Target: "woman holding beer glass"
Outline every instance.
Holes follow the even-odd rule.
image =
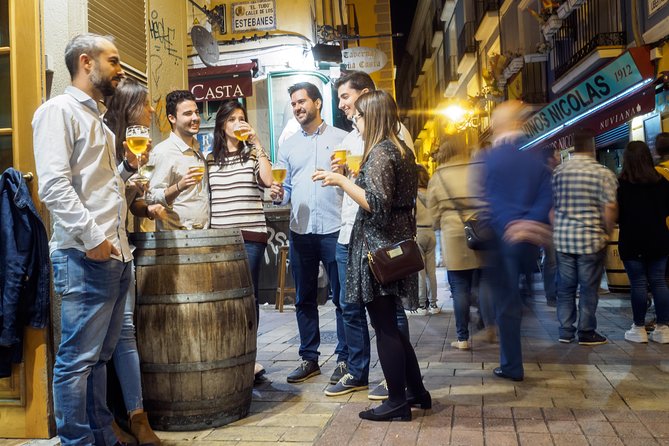
[[[264,188],[272,185],[272,167],[255,131],[248,123],[246,109],[236,100],[232,99],[223,101],[218,109],[215,122],[213,151],[207,158],[211,206],[210,228],[241,228],[252,278],[256,303],[256,316],[259,321],[258,287],[259,273],[268,239],[263,203]],[[256,377],[263,370],[256,365]]]
[[[364,140],[364,150],[361,169],[355,181],[333,171],[315,171],[311,179],[322,182],[322,186],[338,186],[360,206],[353,227],[349,246],[346,279],[346,301],[364,304],[367,309],[376,334],[378,355],[388,387],[389,398],[379,406],[359,413],[360,418],[375,421],[408,421],[412,419],[411,406],[417,405],[424,409],[431,408],[431,396],[422,383],[421,372],[414,350],[409,340],[398,328],[396,313],[398,301],[405,296],[415,308],[418,298],[417,274],[383,285],[375,279],[368,264],[367,252],[414,236],[416,229],[413,213],[417,191],[417,177],[413,152],[397,137],[400,125],[397,107],[392,97],[386,92],[378,90],[361,95],[355,103],[356,113],[353,118]]]
[[[160,441],[151,428],[143,408],[140,368],[133,320],[135,301],[135,286],[131,285],[126,301],[122,331],[112,359],[129,419],[129,424],[133,437],[123,431],[114,423],[113,427],[117,436],[123,444],[144,444],[160,445]],[[150,103],[147,89],[132,78],[125,78],[118,86],[114,95],[107,102],[108,109],[104,117],[105,122],[116,136],[116,152],[117,162],[122,163],[126,157],[137,156],[140,173],[143,170],[142,155],[148,148],[149,144],[148,130],[154,110]],[[126,196],[131,212],[139,217],[160,218],[165,217],[165,208],[159,204],[148,205],[143,198],[145,184],[143,176],[133,176],[126,184]]]

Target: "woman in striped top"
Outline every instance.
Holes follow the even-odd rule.
[[[238,228],[242,230],[254,287],[257,321],[259,320],[258,289],[259,272],[268,238],[266,223],[263,207],[263,188],[271,186],[272,181],[271,164],[254,130],[247,122],[247,113],[243,106],[235,100],[225,100],[220,106],[216,116],[213,151],[207,158],[211,206],[210,228]],[[241,138],[247,137],[247,146],[235,136],[235,129],[241,132]]]

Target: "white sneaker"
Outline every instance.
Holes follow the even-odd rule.
[[[441,308],[436,305],[430,305],[428,309],[429,314],[431,315],[438,314],[441,312]]]
[[[665,324],[657,324],[656,329],[647,335],[653,341],[658,343],[665,344],[669,343],[669,327]]]
[[[420,307],[415,310],[406,310],[405,308],[405,313],[408,317],[413,316],[424,316],[428,315],[428,311],[426,308]]]
[[[648,335],[646,331],[644,326],[637,326],[632,323],[630,330],[626,331],[624,336],[627,341],[639,343],[648,343]],[[669,342],[669,337],[666,341]]]
[[[468,350],[470,349],[470,345],[469,340],[456,340],[451,343],[451,346],[458,349],[463,350]]]

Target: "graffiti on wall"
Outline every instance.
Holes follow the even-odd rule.
[[[150,48],[150,60],[151,78],[153,83],[152,96],[152,101],[155,111],[156,122],[161,133],[165,134],[170,132],[171,128],[165,113],[165,95],[170,86],[164,85],[162,75],[170,65],[180,66],[183,62],[183,57],[177,44],[177,38],[176,27],[169,26],[164,17],[162,17],[158,11],[152,10],[150,15],[149,28]]]

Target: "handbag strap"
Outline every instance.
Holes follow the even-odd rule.
[[[463,214],[461,209],[458,205],[457,200],[451,193],[449,188],[448,188],[441,175],[441,172],[437,172],[436,175],[442,187],[447,193],[449,198],[451,199],[461,221],[464,225],[465,218],[464,220]]]

